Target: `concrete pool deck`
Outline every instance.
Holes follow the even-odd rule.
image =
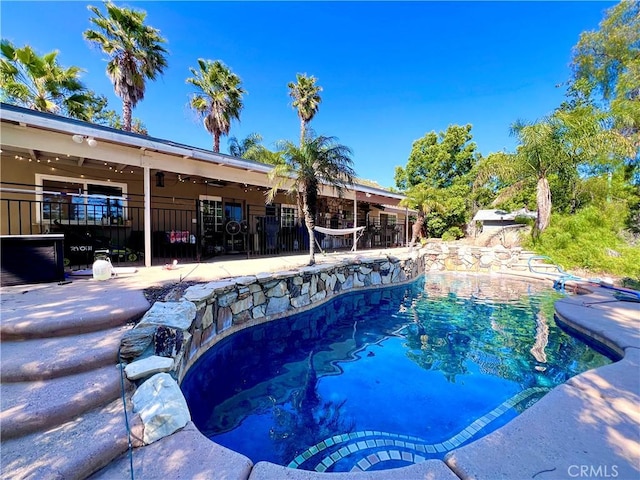
[[[640,478],[640,304],[615,300],[611,291],[593,286],[593,294],[565,298],[555,305],[561,321],[623,357],[619,362],[573,377],[502,428],[472,443],[451,451],[444,460],[430,460],[405,468],[378,472],[319,474],[261,462],[255,464],[241,455],[211,442],[191,425],[153,444],[133,450],[134,478],[296,479]],[[124,425],[103,425],[99,416],[93,425],[89,421],[94,409],[102,404],[97,400],[92,404],[77,393],[67,394],[69,386],[53,386],[79,362],[87,366],[87,353],[77,346],[78,335],[69,336],[69,332],[80,332],[86,339],[106,330],[106,316],[111,319],[109,333],[91,348],[91,358],[96,357],[96,349],[103,349],[102,361],[94,360],[96,369],[117,359],[117,342],[108,340],[110,335],[117,339],[123,324],[148,308],[141,290],[156,285],[215,279],[294,269],[306,264],[307,255],[279,258],[224,260],[208,264],[180,265],[172,270],[154,267],[101,283],[89,279],[74,279],[70,285],[49,284],[2,288],[2,478],[84,478],[104,464],[106,467],[91,476],[97,479],[130,478],[128,455],[121,455],[113,461],[109,461],[126,450]],[[70,417],[81,402],[87,423],[80,436],[71,426],[46,425],[45,417]],[[341,262],[354,255],[342,255],[335,257],[318,255],[318,263]],[[122,419],[122,407],[106,419]],[[380,255],[381,252],[357,252],[359,256]],[[52,387],[39,392],[37,386],[45,383]],[[118,396],[111,393],[112,403],[117,404]],[[29,392],[19,391],[21,386],[30,386]],[[55,363],[46,353],[56,354]],[[11,429],[22,429],[23,437]],[[60,432],[69,429],[66,438]]]

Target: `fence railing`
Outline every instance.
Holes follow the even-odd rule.
[[[39,200],[32,189],[4,185],[0,186],[0,233],[4,235],[21,235],[55,233],[64,233],[64,255],[66,267],[84,269],[93,263],[96,251],[108,250],[113,265],[144,265],[144,203],[141,196],[129,195],[123,199],[105,197],[85,199],[81,195],[71,200],[62,195],[59,202]],[[303,253],[309,250],[309,235],[304,224],[294,217],[288,216],[258,214],[266,211],[265,205],[245,205],[245,217],[240,220],[221,220],[212,227],[207,223],[198,200],[153,197],[151,211],[151,265],[167,264],[175,259],[182,261],[202,261],[216,256],[240,254],[248,257]],[[357,249],[392,247],[405,243],[404,226],[382,223],[379,218],[360,218],[357,223],[365,228],[358,240]],[[353,235],[329,236],[316,232],[316,239],[324,251],[350,250],[353,245]],[[332,228],[343,228],[353,226],[353,218],[343,214],[338,220],[319,213],[316,225]]]

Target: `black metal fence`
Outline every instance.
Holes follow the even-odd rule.
[[[0,225],[2,235],[22,235],[50,233],[63,233],[65,266],[73,269],[89,267],[93,262],[97,251],[107,251],[113,265],[144,265],[144,202],[142,196],[128,195],[124,198],[88,195],[82,192],[70,195],[52,193],[46,198],[41,189],[35,191],[33,185],[9,184],[3,181],[0,185]],[[285,215],[265,205],[244,205],[241,219],[220,218],[211,225],[200,201],[192,199],[153,196],[151,210],[151,265],[161,265],[174,261],[202,261],[223,255],[242,255],[248,257],[303,253],[309,250],[309,234],[303,222],[295,215]],[[377,218],[358,218],[357,226],[365,226],[364,231],[358,237],[357,249],[393,247],[405,243],[405,226],[382,222]],[[324,251],[350,250],[353,246],[353,235],[331,236],[316,232],[315,238]],[[353,226],[353,218],[344,213],[338,220],[323,213],[317,216],[316,225],[331,228],[344,228]]]

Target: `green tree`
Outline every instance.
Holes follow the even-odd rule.
[[[436,188],[446,188],[461,180],[466,181],[466,177],[477,162],[476,144],[472,142],[471,125],[468,124],[464,126],[450,125],[445,132],[436,133],[432,131],[414,142],[407,164],[405,168],[396,167],[396,186],[402,189],[407,189],[419,184],[424,184]]]
[[[87,109],[94,97],[86,88],[79,78],[82,71],[79,67],[74,66],[66,68],[60,66],[57,59],[58,51],[53,51],[42,56],[37,55],[29,45],[19,48],[15,47],[10,41],[3,39],[0,44],[1,57],[0,62],[0,88],[3,101],[43,112],[48,112],[85,120],[90,120]]]
[[[197,92],[192,95],[190,105],[202,118],[206,130],[212,134],[214,139],[213,146],[213,152],[220,152],[220,136],[229,134],[232,119],[239,120],[241,111],[243,107],[242,97],[246,92],[241,86],[241,78],[235,74],[221,61],[198,59],[199,70],[190,68],[193,77],[187,78],[186,82],[196,87]]]
[[[266,148],[262,143],[262,136],[257,133],[252,133],[240,142],[236,137],[230,137],[229,142],[229,153],[234,156],[267,164],[275,165],[283,163],[282,151],[272,151]]]
[[[261,144],[262,140],[263,140],[261,135],[255,132],[250,134],[240,142],[235,136],[231,136],[228,141],[229,150],[229,154],[233,156],[241,158],[245,158],[246,153],[252,148],[256,146]]]
[[[268,149],[261,144],[257,144],[250,147],[244,154],[244,158],[271,165],[276,165],[284,163],[283,152],[278,150],[273,151]]]
[[[607,10],[598,30],[585,32],[581,34],[578,44],[574,47],[572,63],[573,71],[572,91],[594,99],[602,108],[610,113],[613,127],[635,146],[635,159],[640,145],[640,1],[621,1],[620,3]]]
[[[412,235],[409,246],[412,247],[416,241],[422,238],[425,230],[426,220],[433,211],[442,212],[444,208],[440,196],[439,190],[433,187],[421,183],[410,188],[405,194],[405,198],[401,200],[400,205],[417,210],[417,217],[412,227]]]
[[[144,24],[147,15],[146,12],[117,6],[108,1],[105,5],[107,13],[106,17],[97,7],[87,6],[94,15],[89,21],[96,26],[96,30],[89,29],[84,32],[84,38],[99,47],[109,58],[106,71],[114,86],[115,93],[123,102],[122,122],[124,131],[132,131],[132,109],[144,98],[147,79],[154,80],[167,66],[167,51],[162,44],[166,42],[157,29]]]
[[[97,95],[92,92],[93,97],[88,108],[88,114],[90,122],[111,127],[112,128],[123,130],[123,122],[121,116],[115,111],[108,108],[108,101],[105,95]],[[148,132],[143,122],[138,118],[133,117],[132,121],[131,132],[144,135],[148,135]]]
[[[309,265],[313,265],[315,261],[315,251],[314,232],[318,195],[323,185],[331,186],[341,195],[344,189],[353,183],[355,173],[352,166],[351,150],[347,147],[338,143],[336,138],[322,136],[312,137],[308,136],[305,142],[298,147],[289,141],[281,142],[280,149],[284,162],[275,166],[270,175],[273,185],[267,196],[268,204],[273,201],[279,190],[284,189],[294,196],[303,213],[304,219],[309,235],[309,244],[310,252]]]
[[[313,118],[318,111],[321,98],[319,94],[323,88],[316,84],[317,79],[313,76],[308,76],[305,74],[296,74],[296,83],[292,82],[288,83],[289,95],[293,99],[292,106],[297,110],[300,121],[300,145],[302,145],[305,139],[307,125]]]
[[[476,144],[472,141],[471,124],[465,126],[453,125],[449,126],[446,131],[438,133],[432,131],[414,142],[406,167],[396,167],[395,176],[396,186],[410,195],[408,205],[420,210],[420,199],[425,192],[432,201],[437,198],[438,208],[431,208],[423,220],[419,216],[417,222],[424,221],[428,235],[440,236],[446,231],[455,227],[457,232],[463,230],[472,207],[471,190],[473,169],[481,157],[476,151]],[[417,198],[411,198],[415,194]]]

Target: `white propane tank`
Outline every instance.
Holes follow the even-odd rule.
[[[92,268],[93,279],[102,281],[111,278],[112,270],[112,263],[108,260],[102,259],[98,259],[94,261]]]

